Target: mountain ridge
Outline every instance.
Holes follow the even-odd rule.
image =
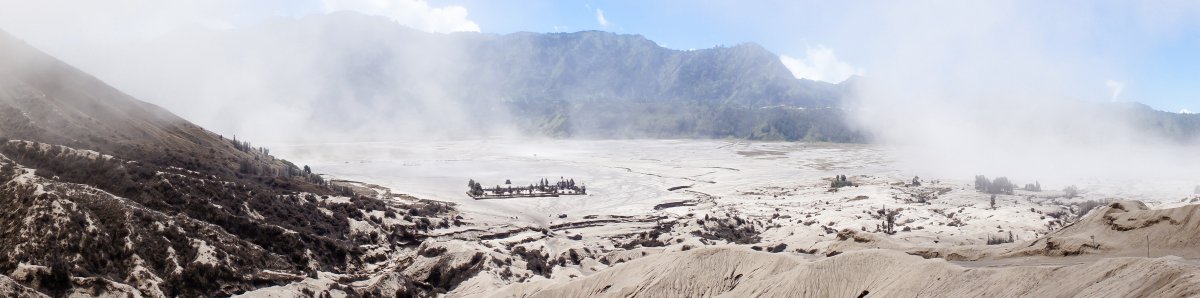
[[[116,86],[172,110],[185,111],[187,118],[217,130],[255,137],[261,130],[296,138],[394,139],[412,135],[456,137],[505,134],[514,131],[555,136],[594,136],[600,133],[588,123],[618,121],[614,119],[588,119],[584,113],[541,113],[543,109],[585,110],[605,106],[605,112],[634,115],[646,122],[666,116],[674,118],[699,115],[664,115],[620,108],[624,105],[652,106],[657,110],[668,110],[677,105],[708,106],[704,113],[726,108],[750,111],[764,107],[783,106],[814,108],[837,107],[846,90],[840,85],[795,78],[775,54],[754,43],[689,51],[664,48],[643,36],[597,31],[566,33],[428,33],[409,28],[385,18],[341,12],[293,19],[282,18],[244,28],[179,32],[143,43],[122,45],[109,49],[108,59],[82,67],[112,80]],[[718,133],[686,124],[666,130],[643,126],[629,128],[632,136],[715,137],[756,138],[753,128],[760,126],[771,132],[775,117],[752,111],[754,124],[732,133]],[[289,126],[238,107],[247,106],[265,110],[286,110]],[[558,118],[574,129],[543,131],[539,125]],[[803,140],[804,134],[799,132],[765,139]],[[142,83],[152,79],[163,82],[150,87]],[[804,131],[808,128],[794,127],[786,130]]]

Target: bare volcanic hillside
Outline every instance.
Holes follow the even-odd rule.
[[[583,278],[564,280],[548,280],[510,286],[495,296],[505,297],[853,297],[863,295],[887,297],[1188,297],[1200,294],[1200,265],[1195,261],[1197,237],[1200,233],[1200,204],[1153,211],[1137,201],[1121,201],[1097,208],[1078,221],[1035,240],[996,246],[957,246],[936,248],[907,247],[900,243],[874,244],[881,239],[867,237],[852,241],[860,244],[846,252],[832,253],[827,256],[787,254],[753,251],[734,246],[715,247],[653,255],[627,262]],[[1146,259],[1147,248],[1154,257]]]
[[[228,139],[198,127],[158,107],[137,100],[7,34],[0,31],[0,207],[0,275],[0,294],[24,296],[34,291],[53,296],[226,296],[325,274],[352,274],[385,270],[401,251],[413,250],[431,229],[448,228],[455,211],[449,204],[425,201],[354,183],[331,181],[242,141]],[[385,294],[445,291],[453,282],[416,287],[410,282]]]

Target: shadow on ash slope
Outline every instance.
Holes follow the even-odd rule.
[[[1199,295],[1200,219],[1200,197],[1149,192],[1142,197],[1112,192],[1111,185],[1080,185],[1080,195],[1069,198],[1062,191],[1015,191],[990,198],[963,179],[923,180],[922,185],[911,185],[912,175],[893,168],[886,151],[855,145],[781,143],[730,144],[718,141],[555,141],[516,143],[477,141],[411,144],[339,144],[332,150],[376,158],[302,157],[311,147],[286,148],[286,155],[330,171],[332,175],[391,187],[423,198],[455,202],[461,208],[463,225],[435,231],[406,262],[417,269],[449,265],[471,269],[454,276],[430,276],[431,282],[450,279],[448,296],[742,296],[763,294],[770,296],[914,296],[1014,295],[1029,296],[1178,296]],[[510,180],[519,185],[529,180],[568,176],[587,183],[590,196],[473,201],[462,195],[468,178],[484,182]],[[830,183],[842,173],[852,186],[831,189]],[[1150,210],[1146,204],[1121,199],[1139,199],[1161,210]],[[374,277],[359,284],[381,284]],[[887,215],[892,213],[893,227],[887,228]]]

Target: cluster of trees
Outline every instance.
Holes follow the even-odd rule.
[[[851,186],[855,186],[853,182],[848,181],[847,177],[844,175],[837,175],[831,183],[831,188],[838,188]]]
[[[318,174],[312,172],[311,168],[306,165],[301,168],[286,160],[279,160],[281,164],[276,164],[263,159],[257,156],[252,157],[240,158],[238,161],[238,176],[242,178],[273,178],[296,179],[332,190],[332,185]]]
[[[338,187],[327,181],[318,174],[312,172],[311,168],[307,165],[300,167],[289,161],[281,159],[277,159],[269,154],[269,149],[262,147],[254,147],[249,141],[238,141],[236,136],[232,139],[222,139],[228,141],[235,149],[247,154],[243,156],[234,156],[237,166],[235,176],[239,178],[256,178],[261,181],[268,181],[272,178],[281,178],[287,180],[295,179],[340,194],[353,194],[343,187]],[[288,183],[280,183],[280,181],[272,181],[271,186],[284,186],[289,189],[294,184]],[[188,166],[181,168],[193,169]]]
[[[568,179],[564,179],[554,184],[558,189],[571,190],[581,194],[586,194],[586,186],[577,185],[573,178]],[[549,188],[550,184],[549,180],[543,178],[541,182],[540,189],[546,190],[545,189]]]
[[[470,179],[468,183],[468,193],[473,196],[480,196],[484,195],[484,190],[481,184],[472,179]]]
[[[511,180],[506,179],[504,188],[498,185],[492,188],[484,188],[482,184],[472,179],[469,180],[467,193],[472,196],[478,197],[490,195],[517,195],[526,194],[530,195],[541,194],[586,194],[586,186],[578,184],[572,179],[561,179],[558,182],[552,183],[547,179],[543,178],[537,184],[533,184],[526,186],[511,186]]]
[[[1007,177],[998,177],[992,180],[988,180],[987,176],[981,175],[977,175],[975,178],[975,189],[978,191],[993,194],[1003,194],[1012,195],[1014,192],[1015,186]]]
[[[1109,202],[1094,200],[1088,200],[1078,204],[1078,208],[1075,212],[1076,218],[1081,218],[1091,211],[1097,207],[1106,205]]]
[[[1042,191],[1042,186],[1041,188],[1040,182],[1036,182],[1032,184],[1026,184],[1023,189],[1027,191],[1035,192],[1039,192]]]
[[[265,155],[269,155],[269,149],[262,147],[253,147],[249,141],[238,141],[235,135],[233,138],[228,140],[232,145],[236,149],[240,151],[248,153]]]

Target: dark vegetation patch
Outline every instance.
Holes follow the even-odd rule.
[[[1007,237],[994,235],[989,234],[987,240],[986,245],[996,245],[1000,244],[1013,243],[1015,239],[1011,231],[1009,231]]]
[[[704,222],[700,225],[702,229],[697,231],[692,231],[693,235],[709,240],[721,240],[738,244],[751,244],[758,243],[761,239],[760,235],[761,231],[751,222],[743,219],[737,216],[722,218],[711,218],[706,215]]]
[[[1097,207],[1106,205],[1108,203],[1103,201],[1093,200],[1088,200],[1078,204],[1078,207],[1075,215],[1079,218],[1081,218],[1091,211]]]
[[[783,252],[787,249],[787,245],[783,243],[781,243],[771,247],[769,251],[773,253],[778,253]]]
[[[667,243],[658,239],[663,234],[662,229],[656,229],[646,232],[639,233],[629,241],[619,246],[627,250],[633,249],[639,247],[660,247],[668,245]]]
[[[848,180],[847,176],[843,175],[837,175],[833,180],[830,185],[830,189],[836,189],[844,187],[858,186],[856,184]]]
[[[691,188],[693,186],[687,185],[685,186],[677,186],[671,187],[666,190],[670,191],[673,191],[681,189]]]
[[[379,206],[374,199],[358,198],[354,204],[322,203],[317,205],[333,211],[333,215],[326,215],[312,205],[296,204],[298,199],[294,194],[281,198],[286,190],[267,187],[262,183],[231,182],[194,177],[161,175],[156,173],[169,171],[163,167],[136,162],[125,162],[118,159],[92,159],[76,155],[64,155],[56,150],[43,151],[36,147],[13,142],[0,145],[0,152],[24,165],[36,168],[39,176],[96,187],[120,197],[127,198],[150,209],[167,214],[185,214],[189,217],[216,225],[237,236],[271,251],[298,261],[302,259],[305,247],[316,246],[323,249],[312,251],[322,264],[330,265],[333,270],[346,255],[357,253],[346,237],[350,233],[347,218],[362,219],[361,207]],[[260,221],[252,218],[243,203],[265,218]],[[286,229],[302,233],[285,233]]]
[[[440,256],[444,254],[448,250],[444,247],[439,247],[434,247],[430,248],[430,247],[421,248],[418,252],[418,254],[424,257],[428,258],[432,258]]]
[[[452,290],[458,285],[476,275],[485,267],[487,259],[482,252],[475,252],[469,261],[456,265],[452,265],[452,258],[441,258],[430,273],[425,279],[424,282],[435,288],[438,293],[444,293]]]
[[[131,258],[136,253],[147,267],[164,279],[163,290],[170,296],[222,296],[275,283],[251,278],[261,269],[304,272],[312,259],[322,271],[344,272],[348,264],[366,261],[360,245],[384,241],[411,246],[424,237],[410,227],[390,226],[372,235],[351,235],[349,219],[366,220],[383,227],[381,219],[366,214],[375,211],[418,215],[423,229],[448,226],[446,220],[430,221],[427,217],[442,216],[453,209],[447,204],[421,202],[407,206],[386,203],[370,197],[352,195],[348,203],[334,203],[318,197],[339,194],[336,190],[307,180],[304,169],[296,176],[257,176],[244,173],[227,176],[195,172],[147,162],[122,160],[117,158],[93,158],[69,152],[70,148],[51,146],[48,151],[28,142],[0,142],[0,153],[18,163],[37,170],[36,174],[45,179],[88,185],[131,201],[127,202],[109,197],[103,193],[78,193],[67,200],[78,207],[63,218],[38,215],[53,195],[30,196],[32,189],[0,188],[0,195],[12,211],[0,215],[0,225],[19,225],[25,217],[34,217],[36,226],[53,228],[40,235],[28,235],[17,229],[0,229],[0,250],[11,251],[21,243],[43,243],[42,250],[26,250],[15,259],[36,264],[45,264],[64,255],[81,255],[72,265],[81,276],[95,276],[124,281],[133,265]],[[219,259],[229,264],[208,267],[187,261],[196,257],[192,239],[203,240],[216,247]],[[169,261],[168,248],[175,251],[183,273],[174,275],[175,265]],[[0,178],[7,180],[18,174],[14,166],[6,165],[0,172]],[[88,222],[96,226],[97,231],[87,231]],[[301,195],[300,191],[316,191],[316,194]],[[55,184],[61,187],[77,187],[70,184]],[[55,220],[65,220],[67,224],[55,224]]]
[[[526,261],[526,269],[531,271],[535,274],[544,276],[549,278],[553,270],[554,265],[550,259],[549,255],[537,249],[528,249],[523,246],[517,246],[512,249],[512,253],[516,256],[520,257]]]
[[[654,210],[660,210],[677,207],[694,206],[698,205],[696,201],[686,200],[688,201],[669,202],[658,204],[654,206]]]

